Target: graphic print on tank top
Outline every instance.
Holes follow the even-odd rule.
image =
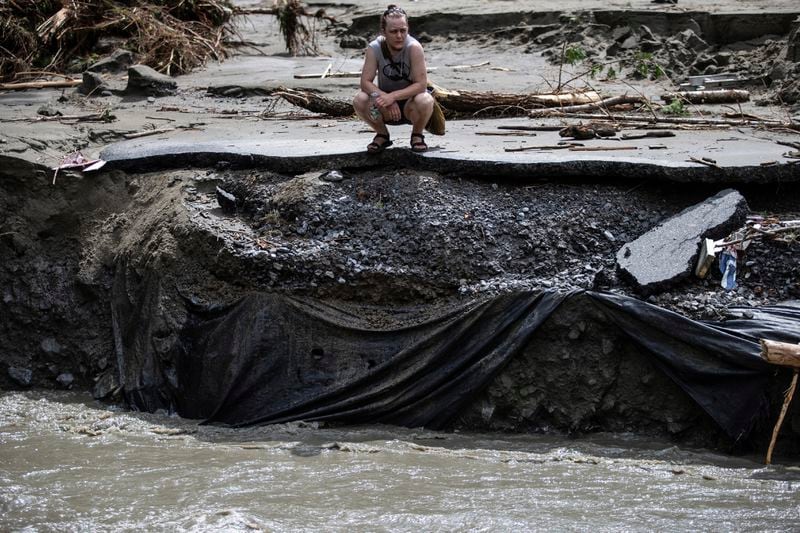
[[[391,62],[385,64],[382,70],[384,76],[390,80],[394,81],[409,80],[410,76],[410,66],[401,59],[400,62],[389,61]]]

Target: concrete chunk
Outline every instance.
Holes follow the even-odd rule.
[[[627,243],[618,251],[616,259],[621,277],[629,282],[642,294],[646,295],[661,291],[678,281],[690,275],[699,253],[699,246],[703,238],[721,239],[744,224],[748,210],[746,201],[738,191],[727,189],[704,201],[688,208],[663,222],[653,229],[631,242]]]
[[[162,96],[176,93],[177,82],[168,76],[164,75],[145,65],[134,65],[128,69],[128,84],[125,90],[125,94],[143,94],[151,96]]]

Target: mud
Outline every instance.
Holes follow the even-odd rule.
[[[116,273],[139,280],[156,271],[168,289],[161,303],[164,319],[154,335],[167,345],[182,325],[182,298],[222,306],[251,291],[285,292],[351,305],[380,324],[381,308],[396,306],[429,313],[480,295],[519,290],[586,288],[636,294],[616,274],[614,256],[621,246],[672,215],[722,189],[716,184],[681,185],[589,175],[566,182],[546,176],[523,185],[489,175],[453,171],[381,166],[372,169],[340,167],[340,177],[308,166],[233,170],[228,162],[197,169],[129,173],[114,171],[98,174],[62,173],[56,188],[40,163],[74,148],[97,150],[140,123],[111,126],[55,128],[45,136],[27,132],[4,144],[0,174],[0,279],[3,312],[0,321],[0,387],[92,388],[97,396],[114,399],[116,369],[109,300]],[[566,33],[598,62],[619,61],[618,77],[596,80],[610,90],[624,88],[637,69],[634,56],[644,43],[652,48],[653,60],[665,65],[666,78],[640,80],[644,92],[655,95],[687,74],[726,71],[747,74],[760,103],[796,102],[796,42],[791,13],[761,18],[685,13],[660,14],[624,11],[565,14],[561,12],[478,15],[425,14],[411,21],[432,57],[464,63],[485,53],[496,63],[522,69],[527,63],[557,68],[562,46],[553,36]],[[453,428],[524,432],[635,431],[713,447],[733,448],[700,410],[637,351],[609,332],[601,318],[584,309],[565,308],[546,325],[533,350],[514,361],[456,422]],[[722,292],[717,272],[705,281],[691,278],[648,298],[651,302],[695,318],[725,319],[731,306],[772,304],[800,298],[800,249],[795,245],[756,241],[741,264],[739,290]],[[797,184],[738,185],[753,214],[770,214],[784,220],[800,219]],[[240,110],[264,105],[264,96],[232,99],[185,91],[171,101],[207,108],[226,106]],[[493,72],[449,73],[448,84],[499,89]],[[363,36],[373,31],[352,7],[342,6],[341,16],[356,16],[348,30],[326,35],[330,47],[347,35]],[[795,405],[789,415],[780,449],[795,453],[800,445],[800,409]],[[763,448],[770,428],[766,422],[743,447]],[[775,413],[787,375],[777,372],[771,393]],[[324,88],[333,97],[352,93],[352,83],[338,81]],[[528,87],[533,83],[510,72],[508,88]],[[134,121],[141,120],[146,103],[128,103]],[[791,106],[768,110],[790,115]],[[69,98],[62,106],[89,104]],[[207,120],[227,120],[198,111]],[[703,38],[697,43],[685,30]],[[636,46],[622,46],[631,37]]]

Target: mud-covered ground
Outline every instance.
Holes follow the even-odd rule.
[[[251,291],[278,291],[339,302],[380,324],[383,310],[396,306],[428,313],[483,295],[523,289],[590,289],[637,294],[618,277],[614,257],[621,246],[687,207],[727,187],[587,179],[569,183],[542,181],[520,185],[486,176],[473,178],[401,168],[279,174],[268,169],[230,170],[225,167],[131,175],[116,171],[97,175],[63,174],[55,188],[49,173],[22,165],[12,173],[6,167],[0,180],[0,275],[3,315],[0,321],[1,387],[93,388],[96,396],[114,398],[116,368],[109,299],[117,270],[142,278],[155,271],[168,289],[158,339],[168,339],[181,325],[181,297],[207,304],[226,304]],[[447,87],[497,91],[546,90],[558,77],[564,43],[580,48],[587,57],[564,69],[574,87],[600,86],[606,94],[639,91],[654,97],[690,74],[728,71],[748,76],[753,102],[711,112],[742,111],[786,119],[795,109],[779,103],[796,101],[797,64],[787,59],[796,45],[788,33],[712,40],[712,22],[678,18],[667,24],[642,19],[622,25],[590,13],[568,16],[550,14],[513,20],[487,16],[484,22],[453,27],[447,16],[427,14],[416,21],[432,65],[475,64],[489,56],[492,66],[440,71],[439,81]],[[515,363],[462,415],[460,426],[515,431],[643,431],[716,446],[722,437],[688,399],[629,346],[617,345],[599,318],[569,308],[555,317],[542,336],[542,360],[531,354]],[[740,261],[738,290],[723,291],[716,269],[706,281],[688,276],[665,291],[648,297],[651,302],[694,318],[723,319],[731,306],[775,304],[800,298],[800,246],[758,239]],[[71,138],[3,138],[20,154],[41,149],[43,162],[68,146],[92,150],[121,137],[125,124],[80,129]],[[752,215],[800,220],[797,185],[770,184],[736,187],[747,199]],[[210,108],[287,110],[287,104],[261,96],[217,97],[186,90],[162,103]],[[322,44],[330,50],[349,40],[359,47],[372,30],[359,27],[360,9],[341,5],[330,10],[353,25],[323,34]],[[353,80],[299,81],[338,99],[352,96]],[[592,364],[565,374],[566,354],[591,358]],[[359,62],[361,48],[335,48],[342,65]],[[93,106],[117,99],[90,101],[73,95],[51,106]],[[786,432],[800,435],[800,408],[791,410]],[[119,100],[118,105],[143,115],[152,103]],[[226,80],[208,78],[212,69],[186,77],[194,83],[220,84]],[[216,118],[198,111],[204,120],[241,120],[241,116]],[[280,47],[273,41],[260,47],[276,55]],[[782,390],[784,374],[778,374],[775,391]],[[280,71],[286,64],[275,63],[267,75]],[[603,68],[586,75],[593,62]]]

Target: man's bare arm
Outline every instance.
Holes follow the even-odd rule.
[[[376,76],[378,65],[377,58],[375,58],[372,48],[367,48],[363,67],[361,72],[360,85],[361,90],[368,94],[375,92],[381,92],[377,85],[374,82]]]

